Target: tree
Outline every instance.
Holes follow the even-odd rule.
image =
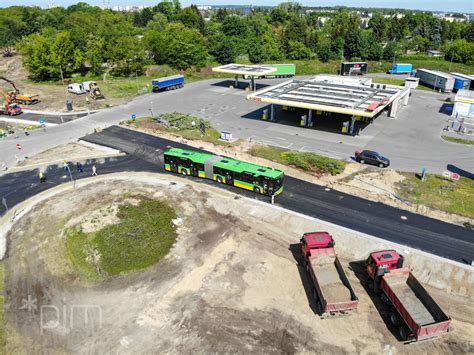
[[[178,16],[178,20],[182,22],[186,27],[198,29],[203,35],[205,31],[205,23],[203,18],[195,5],[190,6],[185,8],[180,11]]]
[[[265,49],[260,41],[254,41],[250,46],[248,50],[248,54],[250,62],[254,64],[259,63],[260,63],[266,60],[267,56],[266,57]]]
[[[147,24],[147,29],[152,30],[159,31],[163,31],[166,27],[168,25],[168,21],[165,15],[161,13],[156,13],[153,17]]]
[[[145,64],[145,53],[142,45],[139,39],[135,37],[119,37],[109,49],[111,51],[110,56],[109,65],[113,68],[113,72],[123,75],[135,74],[136,71],[141,72]]]
[[[215,16],[215,20],[218,22],[222,22],[228,15],[227,9],[219,8],[216,13]]]
[[[222,29],[223,33],[227,36],[233,36],[241,38],[245,38],[247,35],[248,28],[246,22],[241,19],[240,17],[234,16],[227,16],[222,22]]]
[[[362,57],[362,49],[363,45],[362,32],[360,29],[356,29],[347,32],[345,39],[344,48],[344,56],[347,58]]]
[[[423,52],[425,52],[427,49],[429,42],[430,41],[426,38],[421,36],[421,35],[417,35],[413,37],[412,42],[412,47],[417,50]]]
[[[395,42],[388,42],[385,47],[383,51],[383,59],[388,60],[393,60],[396,54],[397,50],[397,43]]]
[[[430,43],[433,48],[438,48],[438,47],[441,42],[441,35],[442,27],[440,22],[438,19],[434,19],[431,25],[430,30],[429,39]]]
[[[220,33],[213,38],[213,43],[210,49],[209,53],[215,58],[218,63],[223,64],[228,64],[234,62],[238,54],[236,42],[234,38],[225,35]]]
[[[375,40],[379,42],[383,41],[386,37],[387,27],[387,22],[386,20],[380,12],[375,12],[370,20],[368,24],[368,28],[372,29]]]
[[[202,67],[206,62],[208,55],[205,45],[205,40],[201,33],[195,29],[186,28],[182,23],[169,23],[164,31],[159,32],[154,30],[146,31],[144,38],[144,42],[145,46],[149,51],[157,64],[167,64],[177,69],[182,70],[190,68],[191,66]]]
[[[14,44],[21,38],[21,34],[23,31],[23,29],[26,25],[18,18],[13,18],[4,16],[6,17],[0,17],[0,49],[3,49],[3,51],[6,56],[10,56],[12,53]]]
[[[102,74],[102,65],[104,62],[105,41],[100,37],[90,34],[87,39],[85,58],[91,68],[91,72],[97,75]]]
[[[288,53],[287,55],[288,59],[297,60],[310,59],[312,54],[310,49],[305,46],[304,43],[290,40],[288,43]]]
[[[443,51],[445,54],[445,60],[447,60],[455,62],[459,62],[467,64],[474,64],[474,43],[468,41],[464,39],[459,39],[452,42],[453,43],[448,43],[442,47]]]
[[[82,66],[83,60],[82,52],[76,48],[70,37],[69,32],[58,32],[46,36],[38,33],[25,37],[20,45],[20,49],[24,57],[24,64],[34,78],[39,80],[60,79],[62,70],[63,75],[67,77],[76,71]]]
[[[149,21],[153,18],[154,14],[154,13],[151,8],[145,7],[143,10],[135,12],[133,22],[135,26],[140,27],[145,27]]]

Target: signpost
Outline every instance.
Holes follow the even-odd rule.
[[[442,174],[442,176],[448,179],[455,181],[459,181],[460,177],[461,176],[457,173],[455,173],[448,171],[444,171]]]
[[[132,121],[135,121],[136,120],[136,116],[137,115],[133,114],[131,116]]]
[[[39,124],[43,126],[45,123],[45,119],[42,117],[40,117],[39,120]]]
[[[7,212],[8,212],[8,208],[6,199],[3,197],[2,199],[2,203],[4,206]]]

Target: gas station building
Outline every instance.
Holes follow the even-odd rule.
[[[268,75],[277,71],[277,68],[273,67],[268,67],[256,65],[229,64],[228,64],[226,65],[220,66],[212,68],[212,71],[222,73],[231,74],[235,75],[235,87],[238,87],[239,84],[238,79],[240,74],[243,77],[250,77],[251,81],[251,90],[255,91],[256,88],[255,83],[255,78],[258,77]]]
[[[293,108],[306,109],[308,113],[301,117],[301,126],[313,127],[318,115],[330,115],[334,113],[348,117],[342,128],[342,133],[354,134],[354,126],[356,121],[371,121],[379,115],[383,110],[388,109],[388,116],[395,118],[399,110],[408,104],[410,89],[408,88],[372,83],[371,78],[350,78],[328,75],[320,75],[308,80],[302,80],[292,79],[247,95],[247,100],[266,103],[270,104],[269,112],[264,112],[270,121],[275,121],[274,105],[279,105],[284,109]]]

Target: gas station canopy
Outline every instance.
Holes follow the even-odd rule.
[[[326,80],[316,77],[310,80],[299,80],[293,79],[280,84],[265,88],[254,93],[247,95],[247,99],[254,101],[280,105],[282,106],[303,108],[311,110],[330,112],[365,117],[374,117],[382,110],[396,100],[409,93],[409,89],[405,88],[378,84],[365,84],[353,81],[346,81],[336,78],[330,80]]]
[[[212,68],[212,71],[217,72],[231,74],[235,75],[250,76],[252,77],[257,76],[269,75],[270,74],[277,71],[277,67],[267,67],[255,65],[228,64],[226,65],[220,66]]]

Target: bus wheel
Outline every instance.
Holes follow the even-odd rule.
[[[260,193],[260,189],[258,187],[254,187],[253,192],[254,190],[254,192],[259,194]]]
[[[400,337],[401,340],[404,341],[408,340],[408,336],[406,330],[404,326],[399,326],[398,329],[398,333]]]
[[[389,318],[392,325],[397,326],[398,324],[398,317],[394,311],[391,311],[389,315]]]
[[[217,178],[217,182],[222,183],[223,181],[221,177],[219,175]]]
[[[182,169],[181,172],[181,174],[186,176],[187,175],[188,175],[186,170],[184,169]]]

